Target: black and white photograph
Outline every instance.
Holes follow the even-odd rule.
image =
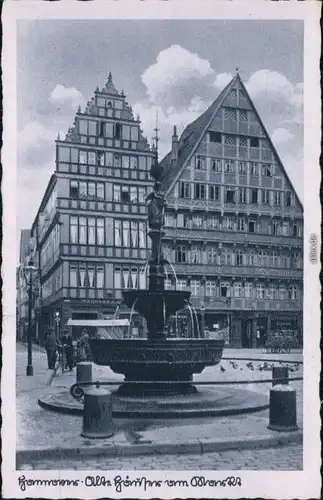
[[[180,2],[138,2],[136,16],[127,7],[131,2],[92,2],[91,9],[82,2],[40,6],[28,1],[4,11],[4,148],[3,157],[4,297],[2,394],[8,400],[3,415],[2,436],[7,457],[3,497],[32,498],[126,498],[218,498],[260,497],[277,498],[320,498],[319,404],[318,396],[320,317],[319,83],[319,10],[304,4],[295,9],[253,2],[222,2],[219,12],[208,2],[187,2],[187,13]]]

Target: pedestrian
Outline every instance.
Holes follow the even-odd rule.
[[[65,350],[66,356],[66,360],[67,368],[71,371],[73,370],[74,362],[74,349],[72,336],[69,332],[66,336]]]
[[[56,339],[55,334],[53,329],[50,329],[47,335],[45,342],[45,347],[47,355],[48,365],[48,369],[53,369],[55,368],[56,358]]]
[[[89,359],[90,355],[90,351],[89,342],[88,343],[89,336],[86,331],[85,328],[82,332],[82,333],[81,337],[78,342],[78,361],[83,362],[81,361],[86,361]]]

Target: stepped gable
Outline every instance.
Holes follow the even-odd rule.
[[[122,112],[122,119],[134,122],[136,121],[140,124],[140,119],[138,115],[136,119],[134,117],[132,108],[127,101],[123,89],[120,93],[116,88],[114,84],[111,72],[110,71],[105,86],[101,89],[97,86],[93,96],[86,104],[84,111],[82,111],[80,106],[79,106],[72,125],[68,130],[67,134],[62,141],[58,135],[57,140],[63,142],[80,142],[80,138],[77,129],[77,119],[79,115],[99,116],[98,113],[96,103],[96,97],[101,96],[105,98],[109,97],[123,99],[124,105]],[[147,138],[143,135],[143,131],[139,125],[139,134],[138,149],[144,151],[150,151],[150,147]]]
[[[263,136],[268,142],[275,158],[283,174],[288,181],[302,210],[303,206],[284,167],[275,147],[259,115],[247,90],[240,77],[238,72],[227,86],[226,86],[207,110],[199,117],[185,128],[180,138],[179,145],[178,161],[175,163],[171,161],[171,150],[160,162],[164,168],[163,188],[166,195],[180,176],[187,163],[198,147],[208,128],[211,124],[215,116],[222,106],[226,106],[226,99],[232,88],[242,89],[249,104],[251,109],[255,114],[262,130]]]
[[[163,182],[163,189],[166,193],[170,189],[185,165],[188,159],[190,158],[199,142],[213,118],[222,104],[227,94],[235,83],[237,78],[237,75],[220,93],[216,99],[204,113],[186,127],[181,136],[179,142],[179,156],[178,160],[175,164],[171,162],[171,151],[167,154],[161,162],[165,172]]]

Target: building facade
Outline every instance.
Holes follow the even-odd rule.
[[[83,112],[79,107],[73,124],[63,141],[59,136],[56,141],[56,165],[32,227],[32,235],[36,242],[41,287],[40,300],[41,305],[39,321],[42,339],[48,328],[55,327],[60,333],[66,328],[69,319],[92,319],[109,318],[115,314],[121,300],[121,289],[126,288],[146,287],[146,264],[149,252],[146,222],[146,197],[152,185],[149,173],[154,155],[141,131],[139,117],[135,118],[123,92],[116,90],[110,73],[106,84],[100,91],[98,87]],[[117,313],[122,316],[122,306]],[[140,320],[134,317],[134,324]]]
[[[222,331],[227,345],[238,347],[254,347],[264,345],[275,332],[292,336],[296,346],[302,342],[303,239],[303,207],[287,175],[269,136],[238,73],[208,109],[197,120],[187,126],[179,141],[175,128],[170,152],[162,161],[165,170],[164,187],[168,203],[166,218],[165,255],[174,267],[176,276],[171,274],[167,282],[167,288],[191,289],[193,304],[209,331]]]
[[[303,237],[303,208],[258,114],[240,78],[237,74],[211,106],[178,137],[174,129],[171,150],[161,162],[164,167],[163,188],[167,198],[164,252],[170,263],[167,269],[166,288],[189,289],[200,326],[223,336],[227,345],[237,347],[254,347],[263,345],[275,332],[292,333],[297,344],[302,343]],[[80,108],[65,138],[56,140],[56,165],[30,232],[35,244],[40,283],[40,294],[34,306],[40,341],[48,328],[55,326],[61,332],[66,328],[69,319],[98,319],[131,314],[122,304],[122,288],[146,288],[147,263],[149,256],[149,239],[147,235],[147,214],[145,198],[153,186],[149,173],[155,154],[142,134],[139,117],[135,120],[123,93],[116,90],[110,74],[104,89],[97,88],[83,113]],[[190,318],[180,313],[168,325],[170,332],[186,335]],[[142,319],[133,314],[132,323],[139,335],[144,331]]]

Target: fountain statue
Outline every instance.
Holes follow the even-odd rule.
[[[194,325],[194,318],[190,301],[190,292],[179,290],[165,290],[164,285],[166,276],[165,271],[168,261],[163,257],[162,241],[165,234],[163,230],[164,223],[166,202],[162,187],[163,167],[158,163],[157,158],[150,172],[155,182],[152,192],[147,196],[149,235],[152,242],[151,254],[148,264],[148,272],[149,284],[147,290],[137,289],[129,289],[122,292],[124,302],[131,310],[135,310],[145,318],[147,323],[147,331],[146,338],[134,339],[102,339],[96,338],[90,339],[93,360],[96,364],[109,366],[114,372],[124,374],[126,383],[122,384],[116,392],[121,396],[133,397],[150,396],[164,396],[195,393],[197,389],[192,382],[193,373],[200,373],[205,367],[218,364],[221,360],[224,344],[222,340],[199,338],[167,338],[166,324],[169,317],[174,315],[181,309],[188,308]],[[195,312],[195,321],[198,329],[198,322]]]

